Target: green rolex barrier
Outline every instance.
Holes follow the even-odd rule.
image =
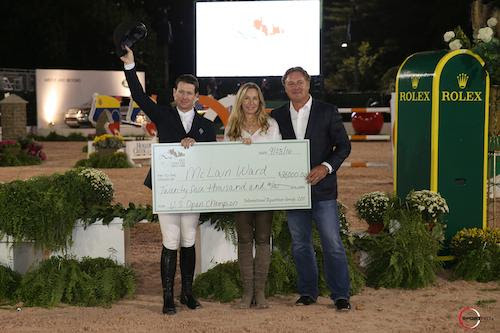
[[[438,192],[447,200],[450,211],[446,219],[445,248],[442,254],[447,254],[447,245],[456,232],[463,228],[486,228],[487,179],[488,109],[489,78],[483,67],[483,62],[478,56],[467,50],[458,50],[450,52],[442,51],[417,53],[407,58],[398,71],[396,88],[397,100],[396,118],[394,132],[395,151],[394,158],[394,185],[397,195],[404,198],[411,190],[429,189]]]
[[[432,87],[435,69],[440,59],[447,54],[446,50],[438,52],[426,52],[415,54],[407,58],[399,70],[396,83],[397,105],[394,135],[395,148],[394,153],[394,179],[395,191],[402,199],[412,190],[430,189],[431,149]]]

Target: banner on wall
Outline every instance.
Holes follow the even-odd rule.
[[[70,70],[50,69],[36,69],[37,118],[38,128],[65,128],[64,115],[68,109],[78,107],[92,102],[92,98],[95,91],[105,95],[118,96],[130,96],[130,92],[123,71]],[[145,87],[145,72],[138,72],[139,81]]]

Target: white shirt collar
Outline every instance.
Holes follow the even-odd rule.
[[[303,107],[298,110],[295,109],[292,102],[290,100],[290,110],[296,112],[300,113],[302,111],[310,111],[312,103],[312,97],[313,96],[309,95],[309,99],[308,100],[304,105]]]
[[[190,110],[185,112],[181,111],[177,106],[176,109],[179,114],[181,118],[185,118],[194,117],[194,108],[193,108]]]
[[[181,111],[177,108],[176,108],[183,126],[187,134],[190,130],[194,119],[195,113],[194,108],[189,111],[185,112]]]

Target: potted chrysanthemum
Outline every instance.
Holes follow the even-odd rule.
[[[451,242],[451,250],[455,257],[455,265],[453,269],[455,277],[467,280],[475,280],[485,282],[498,279],[500,270],[500,228],[485,229],[473,228],[464,228],[457,233],[453,238]]]
[[[418,191],[412,191],[406,196],[406,201],[410,209],[420,212],[424,222],[428,224],[428,228],[431,230],[436,223],[441,222],[444,215],[449,212],[449,208],[445,200],[439,193],[428,190],[422,190]]]
[[[112,154],[121,148],[125,147],[124,138],[119,135],[103,134],[95,137],[93,141],[93,145],[96,149],[99,154]]]
[[[368,223],[369,227],[367,231],[372,234],[376,234],[382,231],[384,227],[383,221],[384,215],[386,211],[390,201],[389,197],[386,193],[378,191],[366,193],[361,196],[355,204],[355,208],[357,213],[359,217],[363,219]]]

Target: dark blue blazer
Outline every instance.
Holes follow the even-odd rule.
[[[190,131],[186,133],[179,115],[177,109],[169,105],[159,105],[152,101],[145,93],[138,79],[135,68],[131,70],[125,70],[125,74],[131,93],[133,99],[145,114],[156,124],[158,138],[160,143],[179,143],[183,138],[188,137],[192,138],[198,142],[205,142],[216,141],[216,134],[213,122],[201,116],[196,111]],[[151,169],[146,178],[144,183],[147,187],[152,188],[151,179]]]
[[[327,176],[315,186],[312,186],[312,201],[318,201],[337,199],[337,185],[336,172],[339,168],[344,160],[349,156],[351,149],[351,145],[343,124],[341,115],[339,114],[336,106],[314,99],[313,98],[305,135],[305,139],[310,139],[310,163],[311,169],[319,165],[323,162],[329,163],[333,167],[333,172]],[[291,119],[289,107],[290,103],[287,103],[282,106],[272,111],[271,115],[278,123],[283,140],[292,140],[296,138]]]

